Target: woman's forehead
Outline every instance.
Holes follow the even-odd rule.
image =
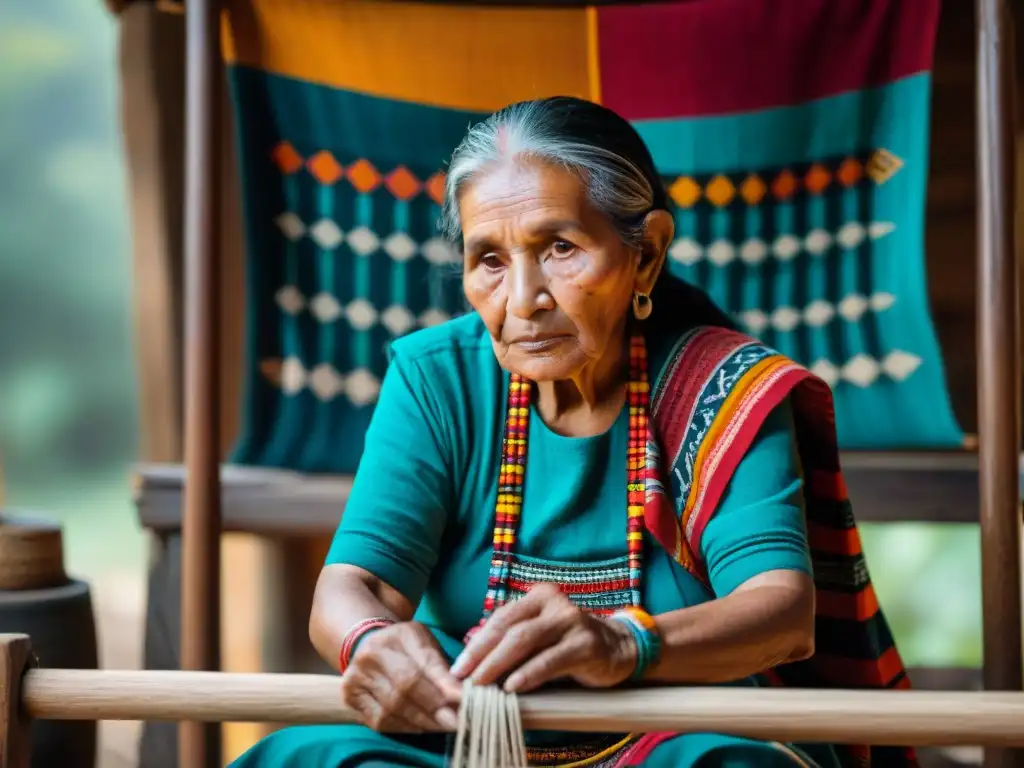
[[[465,188],[460,198],[460,213],[466,234],[475,229],[488,229],[515,220],[517,226],[529,229],[549,230],[557,226],[573,226],[582,228],[593,222],[596,213],[589,199],[585,185],[577,175],[569,170],[549,164],[535,161],[517,161],[494,166],[478,174]]]

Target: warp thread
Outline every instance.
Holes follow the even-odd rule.
[[[514,693],[505,693],[498,685],[476,686],[467,681],[463,687],[454,751],[450,764],[451,768],[526,768],[528,763],[524,735],[517,697]]]

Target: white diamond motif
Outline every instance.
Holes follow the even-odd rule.
[[[415,323],[415,319],[406,307],[397,304],[389,307],[382,313],[381,318],[382,323],[392,335],[398,336],[404,334],[413,327]]]
[[[783,262],[793,260],[803,250],[815,256],[825,256],[833,246],[855,248],[861,245],[867,237],[877,239],[886,236],[896,229],[892,222],[872,222],[866,227],[860,222],[852,221],[844,224],[834,233],[822,228],[814,228],[802,237],[791,234],[780,235],[770,246],[758,237],[749,238],[739,246],[725,239],[719,239],[705,248],[700,242],[688,237],[677,238],[667,253],[673,261],[690,267],[706,257],[717,266],[723,266],[733,261],[737,256],[746,264],[758,265],[770,255]]]
[[[414,256],[417,250],[416,243],[405,232],[395,232],[384,240],[383,247],[386,253],[394,260],[398,262],[405,262]]]
[[[451,244],[444,239],[439,237],[434,237],[427,241],[422,247],[421,251],[425,258],[432,264],[439,266],[457,263],[459,260],[459,255],[451,245]]]
[[[858,294],[850,294],[840,301],[838,308],[840,315],[845,319],[851,322],[858,320],[868,308],[868,300],[864,297]]]
[[[283,362],[281,372],[281,388],[286,394],[293,395],[302,390],[306,382],[306,372],[300,360],[293,357],[289,357]]]
[[[740,250],[740,258],[746,263],[750,265],[757,265],[764,261],[768,255],[768,248],[766,244],[762,239],[756,238],[751,238],[743,243]]]
[[[345,310],[345,314],[350,324],[358,330],[366,330],[373,326],[377,319],[377,312],[371,303],[364,299],[357,299],[350,303]]]
[[[805,249],[810,253],[814,255],[822,255],[832,246],[832,236],[828,231],[821,229],[815,229],[805,239]]]
[[[293,316],[301,312],[305,305],[305,299],[301,292],[294,286],[287,285],[280,288],[275,294],[275,300],[279,307],[285,312]]]
[[[776,239],[773,245],[773,251],[777,259],[781,261],[787,261],[791,260],[797,256],[801,248],[801,244],[799,239],[792,235],[783,235]]]
[[[348,244],[357,255],[362,256],[367,256],[376,251],[379,246],[379,241],[375,233],[365,226],[361,226],[352,230],[348,233],[347,240]]]
[[[305,233],[305,226],[301,219],[293,212],[286,212],[279,215],[275,222],[282,232],[289,240],[296,241],[300,239]]]
[[[828,302],[820,299],[814,301],[805,308],[803,314],[805,323],[815,327],[820,327],[831,321],[835,314],[834,307]]]
[[[329,323],[338,319],[342,313],[342,308],[334,296],[326,292],[321,292],[314,297],[310,304],[310,308],[315,317],[322,323]]]
[[[772,313],[771,321],[774,328],[783,332],[788,332],[793,330],[799,323],[801,318],[799,312],[791,307],[780,307]]]
[[[830,387],[834,387],[838,383],[840,376],[840,372],[833,363],[826,359],[821,359],[811,366],[810,371],[827,383]]]
[[[870,298],[869,303],[872,310],[878,312],[884,311],[892,307],[896,301],[896,297],[890,293],[882,292],[877,292]]]
[[[380,388],[378,380],[366,369],[360,368],[349,374],[345,381],[345,392],[349,400],[358,406],[364,406],[373,402],[377,397]]]
[[[836,236],[836,239],[842,247],[850,249],[858,247],[864,240],[866,233],[864,227],[858,222],[848,222],[841,227]]]
[[[708,258],[715,266],[724,267],[735,259],[735,249],[732,243],[727,240],[721,239],[714,242],[708,250]]]
[[[899,349],[888,354],[883,360],[882,367],[886,374],[897,381],[905,381],[922,364],[922,358]]]
[[[850,359],[842,368],[842,378],[860,387],[867,387],[876,381],[881,371],[877,361],[868,355],[861,353]]]
[[[679,238],[671,247],[669,251],[670,257],[677,262],[689,266],[691,266],[699,261],[703,255],[703,250],[697,242],[688,238]]]
[[[420,325],[424,327],[429,327],[441,324],[449,320],[449,316],[439,309],[433,308],[426,311],[420,315],[419,320]]]
[[[879,239],[886,236],[895,230],[896,226],[893,222],[872,222],[868,228],[868,234],[873,239]]]
[[[329,363],[321,363],[313,369],[310,376],[309,385],[316,396],[322,401],[330,401],[343,390],[345,383],[344,379]]]
[[[336,223],[332,219],[326,218],[322,218],[315,223],[310,229],[310,234],[314,241],[322,248],[328,250],[333,250],[339,245],[343,238],[343,233]]]

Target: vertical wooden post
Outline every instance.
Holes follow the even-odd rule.
[[[1010,3],[1006,0],[976,0],[977,22],[977,94],[978,340],[979,468],[985,689],[1018,691],[1022,689],[1021,570],[1021,523],[1018,455],[1020,447],[1020,362],[1018,349],[1018,274],[1015,250],[1014,213],[1015,70]],[[994,749],[985,750],[985,764],[988,768],[1024,766],[1024,754],[1020,750]]]
[[[219,315],[220,169],[220,91],[222,68],[219,46],[219,0],[190,0],[186,20],[186,157],[185,202],[185,446],[186,480],[183,521],[182,607],[181,667],[188,670],[215,670],[219,668],[220,574],[220,538],[221,528],[219,468],[219,340],[217,321]],[[190,768],[221,765],[220,725],[186,722],[179,727],[179,765]]]
[[[21,681],[31,659],[31,644],[28,636],[21,634],[0,634],[0,768],[29,768],[31,752],[29,721],[21,711]]]

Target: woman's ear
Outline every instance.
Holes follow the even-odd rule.
[[[670,213],[664,210],[654,210],[647,215],[644,222],[644,232],[639,265],[636,277],[635,291],[649,295],[664,266],[667,251],[673,240],[674,234],[674,220]]]

